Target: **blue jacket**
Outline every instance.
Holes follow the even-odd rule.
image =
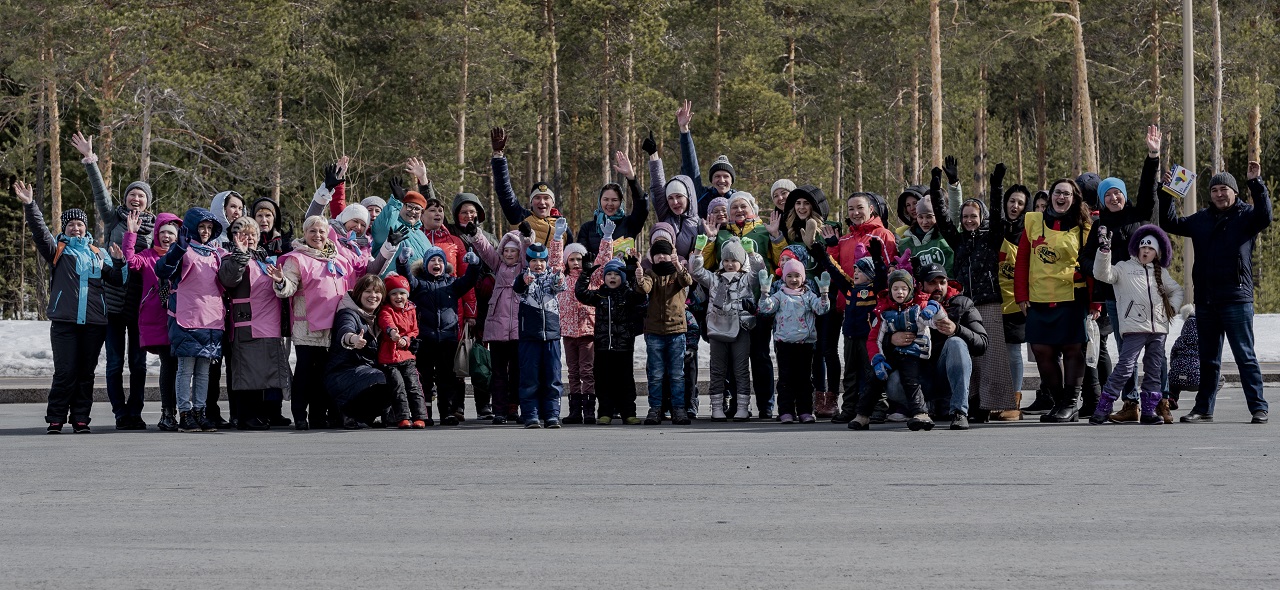
[[[108,311],[104,288],[105,284],[122,286],[127,278],[127,266],[121,261],[113,262],[102,250],[92,245],[92,236],[87,234],[82,238],[72,238],[60,233],[55,239],[45,224],[39,206],[34,202],[23,205],[27,221],[31,228],[37,251],[51,266],[49,300],[46,315],[50,320],[95,325],[106,325]]]
[[[704,220],[707,216],[707,210],[711,200],[720,196],[724,196],[726,199],[736,191],[731,188],[725,195],[721,195],[712,187],[703,184],[694,143],[691,133],[681,133],[680,140],[682,160],[680,173],[691,178],[694,184],[694,190],[697,194],[697,208],[699,217]]]
[[[559,308],[557,294],[566,289],[566,281],[562,274],[548,270],[535,277],[533,282],[526,284],[524,280],[525,273],[518,274],[515,279],[513,289],[519,299],[518,319],[519,323],[518,332],[520,341],[551,341],[560,339]]]
[[[875,318],[875,310],[877,303],[877,293],[887,288],[887,270],[882,262],[876,262],[876,275],[873,279],[873,284],[854,284],[849,275],[845,273],[841,266],[832,262],[825,248],[817,247],[810,249],[810,254],[816,259],[819,269],[825,269],[831,275],[833,292],[845,298],[845,315],[842,326],[842,333],[846,339],[865,340],[870,332],[871,323]]]
[[[386,262],[376,261],[369,269],[370,274],[381,265],[378,276],[384,278],[394,270],[400,251],[407,246],[413,248],[413,254],[410,258],[409,264],[420,261],[423,254],[432,244],[422,229],[424,224],[420,221],[410,226],[399,216],[404,204],[393,196],[387,200],[387,205],[373,222],[370,231],[371,251],[373,256],[382,258],[381,250],[389,234],[405,226],[409,226],[411,230],[408,235],[386,258]],[[434,189],[427,187],[430,195],[423,193],[425,198],[434,198]]]
[[[1270,225],[1272,220],[1272,207],[1267,188],[1259,178],[1246,181],[1254,202],[1252,206],[1238,197],[1234,205],[1222,211],[1211,205],[1187,217],[1178,217],[1177,204],[1167,192],[1161,190],[1160,225],[1168,234],[1190,237],[1194,248],[1195,260],[1192,275],[1195,303],[1200,305],[1254,302],[1252,257],[1258,235]]]
[[[465,274],[461,278],[444,275],[433,277],[427,274],[421,262],[413,264],[412,270],[397,262],[396,272],[407,279],[410,285],[410,300],[416,305],[420,339],[431,343],[454,342],[458,341],[459,327],[458,305],[460,298],[474,287],[484,268],[484,264],[470,264]]]

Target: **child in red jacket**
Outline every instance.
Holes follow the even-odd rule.
[[[385,279],[389,299],[379,310],[377,318],[378,329],[385,337],[381,339],[377,361],[384,366],[390,383],[397,391],[397,400],[393,409],[396,426],[401,429],[412,428],[420,429],[435,423],[430,416],[430,406],[426,403],[417,368],[414,350],[419,332],[415,305],[409,301],[409,281],[403,277],[393,274]],[[408,403],[411,398],[415,403]]]

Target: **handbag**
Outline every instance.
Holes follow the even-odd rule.
[[[472,349],[475,347],[475,340],[473,330],[469,327],[463,329],[463,336],[459,343],[454,355],[453,366],[456,378],[465,378],[469,376],[471,372],[470,358]]]
[[[1100,353],[1100,331],[1096,320],[1087,315],[1085,316],[1085,329],[1087,341],[1085,356],[1086,365],[1091,368],[1096,368],[1098,364]]]

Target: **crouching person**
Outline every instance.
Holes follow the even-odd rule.
[[[383,281],[375,275],[365,275],[356,283],[356,287],[342,296],[332,325],[330,351],[323,380],[324,386],[343,415],[357,424],[368,424],[376,417],[385,416],[390,412],[396,399],[405,396],[405,392],[390,385],[384,372],[378,363],[379,339],[376,317],[379,308],[385,297],[385,287]]]

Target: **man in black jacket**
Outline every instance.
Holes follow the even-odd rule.
[[[1267,188],[1262,181],[1260,163],[1250,161],[1247,170],[1247,182],[1254,204],[1247,204],[1237,198],[1238,190],[1235,178],[1229,172],[1219,172],[1210,179],[1209,189],[1212,205],[1186,217],[1179,217],[1176,204],[1167,192],[1161,190],[1160,225],[1169,234],[1191,237],[1196,260],[1192,273],[1199,345],[1200,385],[1193,410],[1179,420],[1186,423],[1211,423],[1220,374],[1222,339],[1226,337],[1237,363],[1248,407],[1254,424],[1265,424],[1268,419],[1268,405],[1263,396],[1263,380],[1254,349],[1253,321],[1254,306],[1252,257],[1257,237],[1272,222],[1272,207]]]
[[[921,371],[921,382],[926,398],[932,402],[947,399],[945,387],[949,386],[949,411],[952,417],[951,430],[968,430],[969,387],[974,357],[985,353],[988,339],[981,317],[972,300],[963,294],[961,284],[948,279],[945,269],[939,264],[926,264],[919,269],[918,276],[921,290],[942,305],[947,317],[938,319],[936,329],[931,330],[930,357]],[[889,337],[894,346],[909,345],[916,335],[910,332],[896,332]],[[903,399],[902,389],[895,372],[890,378],[888,385],[891,398]]]

